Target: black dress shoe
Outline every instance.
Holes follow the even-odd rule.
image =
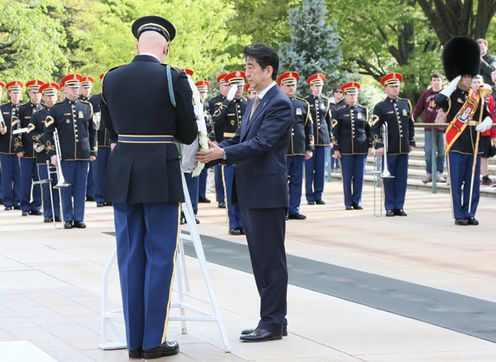
[[[167,341],[157,347],[150,349],[143,350],[141,357],[144,359],[154,359],[159,358],[165,356],[169,356],[177,354],[179,351],[179,346],[177,342],[175,341]]]
[[[467,220],[468,224],[471,225],[479,225],[479,221],[476,218],[472,217],[468,217]]]
[[[72,221],[68,221],[64,223],[64,229],[71,229],[73,228],[73,224]]]
[[[273,340],[278,340],[282,339],[282,334],[276,334],[261,328],[256,328],[254,331],[248,334],[243,334],[240,336],[240,340],[244,342],[261,342]]]
[[[310,205],[315,205],[315,201],[307,201],[307,204]]]
[[[351,206],[345,206],[345,210],[351,210],[354,208]]]
[[[75,228],[86,228],[86,224],[83,222],[78,221],[74,221],[74,223],[73,223]]]
[[[297,220],[302,220],[306,219],[306,216],[302,214],[295,214],[291,215],[288,215],[288,219]]]
[[[236,229],[232,228],[234,229],[229,229],[228,234],[231,235],[237,235],[235,236],[241,235],[241,233],[239,229]]]
[[[200,223],[199,219],[195,217],[195,220],[196,224],[200,224]]]
[[[402,209],[395,209],[394,211],[394,215],[399,216],[407,216],[407,213]]]
[[[94,197],[90,196],[87,196],[86,199],[86,201],[95,201]]]
[[[218,204],[218,208],[226,208],[225,202],[219,202]]]
[[[55,217],[55,221],[57,222],[61,222],[61,220],[62,222],[61,217]]]
[[[325,202],[322,200],[317,200],[316,203],[318,205],[325,205]]]
[[[103,202],[97,202],[96,205],[98,207],[104,207],[105,205],[105,203]]]
[[[21,210],[21,207],[18,205],[16,205],[12,208],[14,208],[14,210]]]
[[[130,350],[129,353],[129,358],[134,359],[141,359],[142,357],[142,350]]]
[[[24,216],[28,216],[29,214],[29,212],[25,211],[23,211],[21,215]]]
[[[391,217],[395,216],[395,214],[393,210],[386,210],[386,212],[385,216],[387,217]]]
[[[112,203],[110,202],[105,202],[104,205],[107,206],[112,206]]]
[[[363,210],[363,207],[357,204],[352,204],[352,208],[355,210]]]
[[[238,228],[238,229],[240,233],[240,235],[245,235],[246,233],[246,229],[243,227],[242,227]]]
[[[4,209],[5,211],[9,211],[13,209],[13,207],[11,206],[5,206]]]
[[[198,202],[201,203],[212,203],[210,202],[212,201],[207,198],[199,198]]]
[[[469,221],[466,219],[455,219],[454,223],[456,224],[454,225],[465,226],[469,225]]]
[[[28,213],[31,215],[37,216],[42,215],[42,212],[38,210],[32,210]]]
[[[246,329],[241,331],[241,335],[245,335],[253,333],[256,330],[254,329]],[[282,336],[286,336],[288,335],[287,328],[287,324],[284,324],[282,328]]]
[[[44,218],[44,223],[48,223],[53,222],[53,218],[47,217]]]

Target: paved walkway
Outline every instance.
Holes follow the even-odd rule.
[[[281,341],[259,344],[238,343],[239,330],[256,325],[259,306],[253,278],[240,264],[221,262],[222,257],[210,258],[209,269],[229,336],[233,353],[225,354],[216,326],[208,323],[190,322],[187,335],[181,335],[178,322],[171,323],[169,337],[177,339],[181,347],[180,355],[162,360],[179,361],[269,361],[496,361],[496,344],[488,340],[496,334],[496,328],[484,330],[487,339],[473,337],[481,326],[478,316],[483,313],[494,319],[496,311],[485,310],[480,306],[496,304],[496,204],[493,198],[482,198],[477,216],[482,224],[477,227],[453,226],[448,195],[411,190],[407,193],[406,218],[373,217],[371,188],[365,189],[364,211],[344,211],[341,184],[334,182],[326,185],[325,206],[302,206],[302,212],[308,216],[307,221],[289,221],[287,229],[287,254],[307,260],[290,269],[290,279],[300,286],[290,285],[288,293],[289,336]],[[103,351],[99,349],[101,279],[103,268],[114,247],[114,239],[106,233],[114,231],[111,208],[96,208],[93,203],[87,203],[87,230],[55,230],[35,217],[21,217],[17,211],[0,212],[0,360],[17,361],[127,361],[127,351]],[[200,204],[200,227],[210,253],[245,244],[245,238],[228,236],[224,211],[211,204]],[[195,257],[186,257],[190,282],[194,297],[188,300],[203,307],[207,296]],[[462,333],[438,326],[431,316],[441,316],[448,311],[464,315]],[[396,306],[413,313],[410,319],[404,313],[386,311],[387,293],[409,302],[406,306],[397,301]],[[120,306],[117,272],[112,275],[110,294],[113,307]],[[297,279],[299,273],[313,270],[310,266],[318,262],[325,267],[316,274],[327,278]],[[416,284],[402,295],[398,284],[391,288],[375,282],[380,276],[405,286]],[[454,301],[433,299],[433,293],[454,292]],[[414,309],[422,305],[430,314],[417,319]],[[351,274],[337,274],[339,270],[349,270]],[[330,277],[333,284],[331,289],[325,280]],[[354,275],[367,275],[358,282]],[[464,300],[476,300],[474,305]]]

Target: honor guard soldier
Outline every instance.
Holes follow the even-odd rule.
[[[135,21],[132,26],[133,33],[138,40],[137,49],[139,54],[129,64],[110,70],[103,79],[101,109],[103,122],[110,132],[112,141],[117,141],[108,165],[105,186],[106,200],[113,203],[117,245],[117,255],[120,275],[127,343],[130,357],[148,359],[176,354],[179,350],[178,343],[166,340],[168,318],[175,263],[176,247],[178,243],[178,227],[180,203],[184,201],[184,196],[181,178],[180,155],[174,140],[189,145],[196,139],[198,132],[192,99],[192,92],[186,74],[178,69],[162,64],[175,34],[175,28],[167,20],[157,16],[146,16]]]
[[[80,93],[80,99],[89,103],[91,99],[91,94],[94,82],[94,78],[88,76],[84,76],[81,78]],[[89,167],[87,184],[86,189],[86,201],[95,201],[94,173],[94,162],[91,161]],[[94,106],[93,102],[90,103]]]
[[[11,81],[6,86],[10,103],[3,104],[0,108],[3,117],[3,121],[0,127],[0,158],[2,173],[3,204],[6,210],[20,209],[20,172],[19,161],[15,153],[15,148],[21,145],[21,134],[13,135],[12,131],[20,128],[19,111],[20,103],[22,99],[22,93],[23,83],[19,81]]]
[[[358,104],[358,95],[361,84],[357,82],[349,82],[339,87],[345,96],[343,102],[336,110],[333,114],[332,129],[334,154],[334,158],[341,162],[345,209],[350,210],[354,209],[358,210],[362,210],[361,201],[367,154],[371,153],[371,141],[370,130],[368,122],[368,113],[366,108]]]
[[[479,147],[480,134],[492,128],[492,121],[491,116],[485,104],[485,99],[490,92],[490,87],[486,85],[477,90],[471,89],[472,78],[480,72],[480,53],[478,45],[473,39],[465,37],[454,37],[443,48],[442,58],[446,76],[450,82],[434,99],[436,104],[446,112],[446,118],[449,124],[445,134],[446,141],[445,145],[448,164],[453,212],[455,225],[465,226],[480,224],[475,217],[480,195],[480,160],[482,151]]]
[[[331,118],[330,103],[328,99],[321,94],[326,77],[321,73],[315,73],[306,80],[310,87],[312,94],[304,98],[310,105],[310,109],[313,122],[314,138],[314,148],[313,157],[305,161],[305,180],[306,198],[309,205],[320,204],[325,204],[322,198],[324,189],[325,167],[327,150],[331,147]]]
[[[36,156],[36,162],[38,175],[40,180],[46,180],[51,179],[51,183],[47,182],[42,184],[43,209],[44,223],[52,222],[54,217],[57,222],[61,222],[60,207],[60,202],[58,189],[53,188],[58,182],[56,172],[50,164],[50,160],[47,153],[47,149],[51,144],[47,145],[44,133],[44,122],[49,114],[49,110],[56,104],[58,92],[60,88],[59,84],[54,82],[49,82],[42,85],[39,90],[42,96],[42,103],[40,109],[33,114],[28,125],[28,131],[27,135],[32,141]],[[49,189],[51,184],[52,190]],[[52,207],[52,199],[53,201],[53,210]]]
[[[223,73],[216,77],[217,85],[218,83],[219,94],[208,101],[209,113],[211,117],[215,112],[216,108],[220,106],[224,100],[230,88],[229,83],[226,82],[225,79],[228,73]],[[214,178],[216,198],[217,203],[219,208],[225,208],[225,195],[223,182],[222,177],[222,170],[221,165],[214,165]],[[222,134],[222,130],[216,129],[212,119],[211,125],[213,132],[215,136],[215,141],[219,143],[222,142],[223,137]]]
[[[101,112],[100,107],[101,97],[101,93],[92,95],[89,100],[93,107],[94,114],[93,119],[98,135],[97,139],[98,151],[97,153],[98,157],[93,163],[93,176],[94,194],[97,207],[110,206],[110,204],[105,202],[104,195],[104,183],[107,165],[111,150],[110,149],[110,138],[109,133],[105,126],[101,122]],[[101,73],[99,77],[102,82],[105,73]]]
[[[290,71],[282,73],[276,80],[283,92],[289,97],[293,104],[294,112],[294,123],[291,129],[291,135],[287,157],[287,162],[289,197],[288,219],[303,220],[307,217],[300,213],[300,209],[302,188],[304,165],[305,159],[310,159],[313,155],[314,142],[313,141],[313,124],[310,112],[310,106],[308,102],[295,96],[297,87],[297,82],[300,77],[297,72]]]
[[[36,163],[36,153],[33,147],[33,138],[26,132],[20,133],[21,142],[15,150],[16,154],[20,160],[20,198],[22,216],[35,215],[41,215],[41,192],[39,183],[33,185],[33,181],[39,181]],[[31,120],[33,114],[41,109],[41,94],[38,89],[45,83],[39,80],[30,80],[25,85],[28,91],[30,101],[24,104],[19,107],[19,116],[21,128],[28,130],[28,126]],[[31,199],[31,190],[32,192],[32,202]]]
[[[376,104],[370,122],[372,141],[378,154],[382,156],[387,152],[387,163],[388,169],[393,178],[383,178],[384,186],[386,217],[399,216],[408,216],[404,210],[404,205],[407,186],[408,162],[408,154],[415,148],[414,127],[414,123],[412,115],[412,106],[409,100],[399,97],[400,89],[400,84],[404,77],[399,73],[389,73],[382,77],[380,81],[384,88],[387,96],[386,99]],[[388,149],[384,148],[383,133],[388,135],[387,141]],[[386,132],[383,132],[383,126],[386,126]]]
[[[207,102],[208,92],[210,85],[209,81],[204,80],[195,83],[200,95],[200,99],[204,107],[206,117],[207,133],[210,135],[214,134],[214,130],[211,125],[209,111],[209,107]],[[199,176],[199,188],[198,203],[209,203],[211,202],[206,196],[207,181],[208,171],[207,167],[204,167],[201,172]]]
[[[216,129],[222,132],[222,140],[233,138],[239,126],[247,105],[246,99],[242,96],[245,82],[245,73],[242,71],[235,71],[230,73],[225,77],[230,86],[229,92],[224,100],[218,104],[212,118]],[[234,167],[223,165],[221,167],[225,192],[225,196],[229,225],[229,229],[228,233],[231,235],[243,235],[245,229],[238,203],[233,203],[234,171]]]
[[[66,182],[70,185],[62,189],[62,200],[64,224],[64,229],[79,228],[85,228],[84,218],[86,185],[89,165],[90,160],[95,160],[97,151],[96,140],[97,136],[96,129],[93,119],[93,109],[91,104],[87,101],[79,99],[80,83],[82,76],[75,74],[71,74],[64,77],[61,82],[65,98],[63,102],[58,103],[51,108],[45,122],[47,142],[52,145],[47,151],[53,165],[60,165]],[[55,128],[57,131],[61,149],[55,150],[54,135]],[[57,156],[58,151],[62,157],[60,161]]]

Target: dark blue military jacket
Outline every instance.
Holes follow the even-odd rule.
[[[34,104],[29,102],[24,104],[19,107],[19,114],[20,124],[21,128],[26,128],[29,124],[34,113],[42,108],[41,104]],[[15,150],[16,153],[20,152],[24,152],[24,158],[32,159],[36,158],[36,153],[33,148],[33,140],[28,133],[24,133],[20,135],[22,144],[18,145],[18,146]]]
[[[109,133],[107,129],[103,124],[101,120],[101,110],[100,106],[101,98],[101,93],[91,96],[89,100],[93,107],[94,115],[94,119],[98,134],[98,139],[97,143],[98,147],[110,147],[110,137]]]
[[[225,139],[228,139],[234,136],[241,123],[241,120],[246,109],[248,103],[246,99],[242,97],[241,99],[233,99],[231,102],[225,99],[221,102],[216,103],[216,107],[214,112],[212,115],[212,119],[216,132],[216,138],[221,141]]]
[[[223,133],[222,129],[216,129],[214,121],[212,117],[216,110],[218,108],[221,106],[226,97],[220,94],[219,94],[208,101],[208,108],[211,119],[211,124],[212,132],[215,136],[215,140],[220,143],[223,139]]]
[[[41,105],[41,109],[36,112],[32,115],[31,119],[28,125],[29,130],[28,135],[33,141],[33,145],[35,149],[36,159],[36,163],[41,164],[45,164],[49,158],[47,152],[48,148],[49,149],[55,150],[54,146],[50,143],[46,144],[46,140],[44,132],[46,127],[44,127],[45,121],[49,114],[49,109],[45,105]],[[40,152],[36,152],[37,148]]]
[[[0,153],[5,154],[15,154],[15,148],[20,146],[22,144],[20,135],[12,135],[12,130],[20,128],[19,113],[19,106],[12,104],[10,101],[9,103],[3,104],[0,108],[7,130],[6,134],[0,134]]]
[[[371,144],[370,130],[368,122],[368,112],[366,108],[360,105],[358,105],[351,107],[345,104],[337,108],[333,115],[332,130],[334,150],[338,150],[344,155],[366,155]]]
[[[304,99],[309,103],[310,107],[311,115],[313,121],[314,141],[314,146],[329,146],[331,143],[331,112],[329,99],[323,96],[315,97],[313,95],[309,95]]]
[[[414,127],[414,122],[412,116],[412,106],[409,100],[403,98],[399,98],[395,100],[388,97],[375,105],[370,122],[372,141],[376,149],[384,146],[382,134],[382,125],[387,121],[388,137],[388,154],[408,154],[410,151],[409,146],[415,146]]]
[[[313,122],[310,113],[310,104],[302,98],[294,97],[291,100],[293,104],[294,114],[295,119],[291,130],[291,134],[288,151],[288,156],[305,155],[306,151],[314,149],[313,130]]]

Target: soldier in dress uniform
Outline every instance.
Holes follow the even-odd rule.
[[[0,166],[0,205],[3,204],[3,197],[2,178],[2,174],[1,163]],[[3,88],[5,87],[5,83],[0,81],[0,107],[2,104]],[[0,111],[0,125],[4,124],[2,113]]]
[[[224,100],[230,88],[229,83],[225,81],[225,79],[228,73],[223,73],[216,77],[216,81],[219,89],[219,94],[208,101],[209,113],[212,116],[215,112],[216,108],[220,106]],[[219,208],[225,208],[225,196],[224,187],[222,179],[222,172],[221,165],[214,165],[214,178],[216,198],[217,203]],[[215,136],[215,141],[219,143],[223,140],[222,130],[215,129],[215,125],[212,119],[212,125]]]
[[[20,172],[19,161],[15,153],[15,148],[21,144],[21,134],[13,135],[12,131],[20,128],[19,113],[19,109],[22,98],[22,93],[23,83],[19,81],[11,81],[6,86],[8,91],[9,103],[3,104],[0,108],[3,117],[3,121],[0,127],[0,159],[2,171],[3,204],[6,210],[20,209]]]
[[[186,74],[179,69],[162,64],[175,34],[175,28],[167,20],[157,16],[148,16],[136,20],[132,27],[133,33],[138,40],[137,49],[139,54],[129,64],[110,70],[103,79],[101,109],[103,122],[110,132],[112,141],[117,142],[109,160],[105,184],[105,199],[113,204],[117,244],[117,253],[123,301],[128,351],[131,358],[151,359],[178,353],[179,349],[177,342],[166,341],[168,316],[175,263],[180,203],[185,200],[181,180],[180,156],[173,139],[185,144],[190,144],[196,139],[198,132],[192,99],[192,92]]]
[[[378,154],[382,156],[387,151],[387,162],[389,171],[394,178],[384,178],[385,208],[387,217],[398,216],[408,216],[404,210],[404,205],[407,186],[408,162],[408,154],[415,148],[414,123],[411,102],[407,99],[399,97],[400,89],[400,84],[404,77],[399,73],[389,73],[382,77],[380,81],[384,88],[387,96],[386,99],[376,104],[370,122],[372,141]],[[388,150],[384,150],[384,142],[382,134],[382,127],[384,124],[387,128],[388,140],[387,138]]]
[[[354,209],[358,210],[362,210],[361,201],[367,154],[371,153],[371,141],[370,130],[368,122],[368,112],[366,108],[358,104],[358,94],[361,84],[357,82],[349,82],[339,87],[344,95],[344,103],[333,112],[332,132],[333,138],[334,158],[341,162],[345,209],[350,210]]]
[[[80,93],[80,99],[87,102],[91,102],[94,107],[95,103],[90,101],[92,96],[91,94],[94,82],[94,78],[88,76],[84,76],[81,78]],[[89,167],[87,184],[86,189],[86,201],[95,201],[95,197],[94,174],[94,170],[95,166],[93,161],[90,161]]]
[[[90,102],[79,99],[80,84],[82,77],[76,74],[71,74],[64,77],[61,82],[65,99],[51,108],[45,122],[47,140],[53,147],[48,147],[47,151],[53,165],[60,163],[65,180],[70,186],[62,188],[62,200],[64,224],[64,229],[79,228],[85,228],[84,218],[86,189],[89,162],[96,159],[97,147],[97,138],[96,127],[93,120],[93,108]],[[53,133],[56,128],[59,136],[61,160],[58,161],[54,145]]]
[[[322,198],[324,187],[325,169],[326,155],[332,146],[331,139],[331,117],[330,103],[328,98],[322,96],[323,85],[326,78],[322,73],[317,73],[312,75],[306,80],[310,87],[312,94],[304,98],[310,105],[311,114],[313,122],[314,138],[314,150],[313,157],[305,161],[305,178],[306,198],[309,205],[321,204],[325,204]]]
[[[49,110],[56,104],[58,92],[60,88],[59,84],[54,82],[49,82],[42,85],[39,90],[42,96],[42,101],[41,108],[33,114],[28,125],[28,131],[27,135],[32,141],[35,152],[38,177],[41,181],[51,179],[53,203],[54,211],[52,208],[52,201],[49,188],[49,183],[42,183],[43,210],[44,222],[47,223],[52,222],[54,217],[57,222],[61,222],[59,191],[53,188],[57,183],[58,180],[55,171],[48,162],[50,161],[47,152],[47,148],[51,148],[49,143],[47,146],[44,134],[44,122],[49,114]],[[52,172],[49,174],[49,167]]]
[[[477,43],[473,39],[465,37],[455,37],[444,46],[442,58],[446,76],[450,82],[434,99],[436,105],[441,107],[446,114],[446,118],[449,124],[445,134],[445,150],[449,173],[454,223],[461,226],[472,225],[478,225],[479,221],[475,217],[480,195],[480,161],[482,150],[479,146],[480,134],[492,128],[492,120],[491,115],[485,103],[485,99],[490,92],[490,87],[486,85],[477,90],[471,89],[472,78],[480,72],[480,55]]]
[[[209,112],[209,107],[207,102],[208,92],[211,83],[205,80],[202,80],[195,83],[199,92],[201,101],[204,106],[205,115],[206,119],[205,119],[207,127],[207,133],[211,136],[214,132],[213,127],[211,127],[211,123],[209,120],[210,116],[208,112]],[[199,186],[198,203],[209,203],[211,202],[206,196],[208,169],[207,167],[204,167],[201,172],[199,176]]]
[[[41,215],[41,190],[38,184],[33,185],[33,181],[39,181],[36,165],[36,153],[33,147],[33,140],[27,132],[20,135],[21,141],[16,148],[15,151],[20,160],[20,191],[22,216],[35,215]],[[24,104],[19,107],[19,116],[21,128],[27,128],[33,114],[41,109],[41,94],[38,89],[45,83],[39,80],[29,80],[25,85],[28,91],[30,101]],[[32,202],[31,199],[31,190],[32,192]]]
[[[313,124],[310,112],[310,106],[308,102],[301,98],[296,97],[297,82],[300,77],[298,73],[293,71],[283,73],[277,78],[277,82],[283,92],[289,97],[293,104],[294,112],[294,123],[291,129],[291,136],[288,149],[287,160],[289,198],[288,219],[303,220],[307,217],[300,213],[300,209],[304,166],[305,159],[310,159],[313,155],[314,142],[313,139]]]
[[[235,71],[228,74],[225,79],[229,84],[231,88],[223,101],[218,103],[212,117],[216,130],[222,131],[222,141],[233,137],[239,127],[248,102],[243,96],[244,85],[246,77],[244,71]],[[228,217],[229,227],[229,235],[241,235],[245,233],[245,228],[240,209],[238,204],[233,201],[234,173],[234,166],[221,165],[222,175],[224,185],[226,205]]]

